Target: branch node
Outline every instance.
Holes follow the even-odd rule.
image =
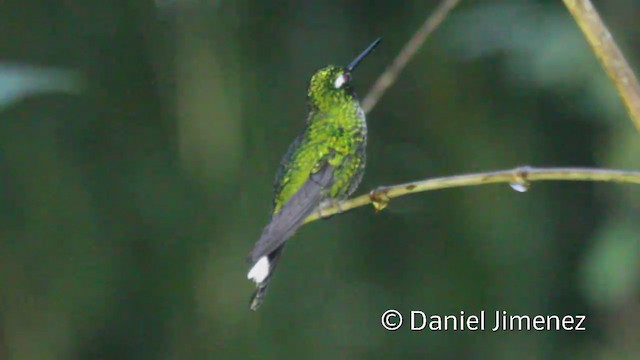
[[[390,199],[388,195],[388,188],[379,188],[372,190],[369,194],[369,198],[376,211],[376,213],[381,211],[387,207]]]
[[[512,180],[509,184],[512,189],[519,192],[525,192],[529,190],[531,186],[531,184],[528,177],[532,169],[530,166],[525,165],[514,169],[512,176]]]

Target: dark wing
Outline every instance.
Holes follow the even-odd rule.
[[[268,255],[280,247],[302,224],[305,218],[313,212],[324,199],[326,190],[330,188],[334,181],[334,168],[329,163],[329,158],[325,158],[322,164],[317,172],[310,174],[309,178],[299,189],[272,218],[270,222],[265,228],[261,236],[254,246],[250,256],[251,261],[254,263],[264,256]]]
[[[287,239],[292,236],[296,229],[300,227],[306,217],[315,210],[324,198],[326,189],[330,188],[334,180],[334,169],[326,159],[317,172],[310,174],[309,178],[278,212],[272,218],[270,222],[265,228],[260,238],[255,245],[250,255],[251,262],[255,265],[258,260],[264,256],[268,258],[268,273],[264,280],[256,284],[256,289],[251,298],[250,309],[254,311],[258,309],[264,300],[271,278],[280,258]]]

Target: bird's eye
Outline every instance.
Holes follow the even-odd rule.
[[[347,73],[343,73],[336,77],[335,81],[334,82],[334,87],[337,89],[341,88],[342,86],[348,82],[349,82],[350,78],[349,74]]]

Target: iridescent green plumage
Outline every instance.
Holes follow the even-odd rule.
[[[267,286],[282,252],[285,242],[303,222],[308,215],[319,208],[323,202],[342,200],[355,191],[363,176],[365,164],[366,129],[365,117],[351,85],[351,71],[379,43],[379,39],[373,43],[347,67],[328,66],[316,72],[309,83],[308,98],[309,114],[304,132],[296,138],[283,158],[275,181],[272,217],[253,249],[250,256],[252,264],[248,277],[256,282],[257,288],[251,303],[251,309],[256,310],[262,302]]]
[[[335,169],[334,182],[330,189],[326,189],[327,199],[341,199],[353,192],[361,180],[365,164],[366,126],[364,114],[349,84],[345,84],[342,89],[334,89],[334,83],[336,78],[345,74],[344,68],[330,66],[318,71],[312,78],[308,93],[310,111],[305,130],[292,144],[281,163],[281,167],[275,182],[275,191],[273,209],[275,214],[288,201],[309,178],[309,174],[318,171],[323,161],[327,161]]]

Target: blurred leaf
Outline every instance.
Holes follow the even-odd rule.
[[[468,60],[480,57],[505,54],[508,62],[507,67],[511,74],[510,79],[519,81],[532,82],[542,86],[554,86],[566,84],[573,84],[578,80],[583,81],[591,75],[595,62],[582,66],[583,60],[590,57],[591,53],[569,17],[549,8],[527,2],[484,4],[475,6],[453,19],[449,34],[450,35],[449,50],[462,59]]]
[[[9,63],[0,63],[0,110],[25,97],[36,94],[56,92],[73,93],[80,92],[82,85],[81,75],[77,71],[60,69],[48,67],[40,67],[23,64]]]
[[[627,222],[618,221],[606,226],[601,234],[597,237],[594,245],[590,250],[583,265],[581,280],[587,296],[593,303],[602,306],[614,306],[626,301],[637,289],[639,278],[637,269],[640,268],[640,259],[637,255],[640,251],[640,243],[638,239],[638,229]]]
[[[503,55],[508,79],[524,87],[531,86],[541,87],[553,92],[573,94],[577,92],[585,92],[583,96],[576,97],[575,107],[590,115],[599,114],[603,123],[618,122],[617,117],[626,114],[615,89],[598,63],[587,43],[571,18],[568,14],[560,12],[554,7],[543,6],[531,1],[486,3],[475,6],[451,19],[447,34],[448,41],[446,45],[451,53],[460,59],[467,61],[483,57]]]

